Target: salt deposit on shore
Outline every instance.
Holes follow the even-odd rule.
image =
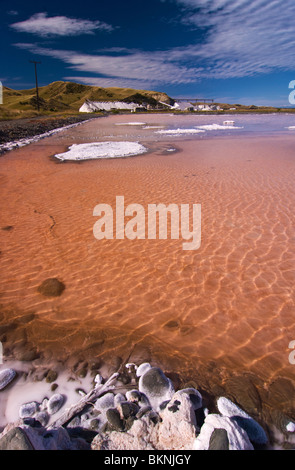
[[[5,152],[26,146],[34,142],[38,142],[40,140],[58,133],[78,126],[83,123],[87,122],[90,120],[85,121],[84,119],[84,121],[72,124],[47,131],[47,132],[30,137],[26,138],[22,138],[22,139],[4,143],[0,145],[0,154]]]
[[[268,434],[262,425],[227,397],[220,396],[215,399],[215,405],[210,404],[200,391],[192,386],[176,389],[174,383],[157,365],[129,363],[109,377],[96,372],[81,387],[79,379],[66,380],[66,371],[55,377],[55,387],[46,393],[46,380],[41,378],[33,396],[34,383],[24,376],[22,383],[28,382],[26,388],[19,388],[23,392],[15,395],[9,406],[14,408],[14,420],[8,423],[0,435],[0,450],[165,450],[238,450],[271,449],[276,448],[276,444],[270,445]],[[10,378],[1,393],[6,398],[5,388],[9,387],[13,397],[13,387],[19,387],[15,380],[24,373],[7,367],[0,372]],[[295,422],[282,414],[281,421],[285,422],[283,430],[286,442],[294,443]],[[30,394],[26,393],[30,386]]]

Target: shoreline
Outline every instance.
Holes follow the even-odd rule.
[[[203,440],[199,438],[205,433],[203,427],[207,421],[217,419],[219,415],[222,423],[216,424],[219,429],[224,427],[230,433],[233,422],[222,422],[223,416],[235,420],[239,415],[253,424],[244,429],[251,431],[249,449],[247,441],[241,447],[231,448],[227,450],[289,450],[295,448],[295,417],[287,414],[262,402],[260,410],[256,408],[261,397],[253,395],[258,392],[253,385],[254,380],[245,376],[231,377],[229,389],[217,387],[214,395],[203,389],[197,380],[182,381],[176,371],[166,369],[156,362],[131,361],[127,363],[115,361],[111,364],[95,362],[95,357],[93,364],[76,364],[68,369],[54,364],[29,366],[23,363],[7,362],[2,365],[0,372],[8,369],[16,371],[16,377],[0,393],[2,403],[6,403],[6,413],[15,418],[2,423],[0,427],[0,447],[3,451],[3,437],[13,429],[21,429],[28,437],[34,450],[46,450],[47,443],[43,442],[33,434],[45,435],[50,430],[58,431],[63,428],[62,433],[84,442],[75,448],[74,443],[67,438],[53,443],[57,450],[81,450],[80,445],[83,450],[149,450],[154,449],[167,450],[212,450],[203,446]],[[124,419],[124,428],[119,428],[104,414],[106,410],[100,409],[98,413],[88,406],[100,396],[101,400],[118,395],[118,400],[114,402],[117,409],[120,402],[129,403],[131,390],[138,390],[140,382],[136,376],[136,369],[140,367],[146,369],[146,363],[150,367],[160,369],[172,386],[173,392],[168,396],[162,391],[149,412],[142,403],[140,415],[132,419],[131,430]],[[177,423],[184,422],[193,428],[190,437],[182,429],[180,442],[173,442],[169,439],[157,436],[151,444],[139,424],[145,412],[161,415],[155,422],[162,423],[163,419],[162,410],[169,408],[169,404],[160,409],[158,405],[168,399],[172,405],[186,389],[201,397],[201,409],[189,419],[177,417]],[[62,401],[52,413],[46,411],[49,399]],[[219,405],[220,400],[226,401],[229,406],[224,415]],[[99,395],[95,389],[109,383],[114,383],[113,387],[106,387]],[[237,385],[243,390],[240,397],[234,392]],[[169,425],[170,432],[174,438],[178,431]],[[251,399],[257,399],[254,409],[249,406]],[[242,424],[238,421],[235,433],[241,431],[239,427]],[[108,399],[108,408],[113,408],[112,400]],[[93,401],[89,398],[94,392],[96,399]],[[4,445],[15,445],[12,440]],[[248,407],[243,401],[247,395]],[[136,440],[130,443],[130,435]],[[149,400],[154,399],[152,394]],[[128,441],[124,442],[125,436]]]

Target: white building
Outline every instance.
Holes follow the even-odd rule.
[[[124,110],[136,111],[136,109],[141,108],[145,109],[144,108],[143,106],[136,103],[128,103],[121,101],[94,101],[86,100],[79,110],[79,112],[85,113],[89,113],[101,111]]]

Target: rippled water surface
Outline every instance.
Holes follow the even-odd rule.
[[[174,362],[180,371],[210,363],[236,371],[251,371],[268,381],[279,376],[294,378],[295,365],[289,363],[289,342],[295,338],[294,293],[295,267],[294,183],[295,165],[294,142],[294,116],[216,116],[123,115],[96,119],[4,155],[0,160],[1,204],[0,242],[1,284],[0,296],[2,337],[5,351],[22,354],[26,351],[37,351],[57,360],[73,355],[105,357],[120,356],[127,360],[136,348],[163,362]],[[138,203],[145,208],[151,203],[202,204],[202,240],[200,250],[183,251],[182,240],[96,240],[93,235],[93,209],[99,203],[110,204],[115,210],[115,202],[118,195],[125,197],[125,204]],[[112,140],[140,142],[148,149],[148,153],[135,157],[60,163],[51,158],[74,144]],[[54,276],[67,286],[60,297],[47,298],[36,290],[43,280]],[[237,129],[207,130],[203,133],[159,134],[159,130],[191,129],[210,124],[222,124],[227,119],[235,121]]]

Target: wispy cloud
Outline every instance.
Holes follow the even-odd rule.
[[[188,67],[173,61],[167,52],[147,52],[141,51],[131,52],[116,56],[104,54],[86,54],[73,51],[60,50],[47,48],[28,43],[19,43],[14,46],[28,50],[32,53],[51,57],[59,59],[68,64],[70,69],[81,72],[91,72],[112,79],[116,78],[132,80],[138,80],[153,83],[173,83],[177,84],[186,83],[193,83],[197,80],[199,71],[198,67]]]
[[[34,34],[43,37],[47,37],[76,36],[84,34],[93,34],[97,30],[108,32],[114,30],[113,26],[97,20],[90,20],[70,18],[65,16],[60,16],[48,17],[47,13],[37,13],[25,21],[14,23],[11,26],[14,30],[18,32]]]
[[[210,0],[176,0],[183,8],[183,21],[199,28],[208,28],[205,42],[200,45],[192,45],[181,52],[185,55],[189,54],[201,61],[207,61],[207,71],[209,77],[224,78],[248,76],[261,73],[268,73],[279,69],[290,70],[294,69],[295,49],[294,23],[295,9],[295,4],[294,0]]]
[[[295,4],[294,0],[225,0],[174,0],[180,7],[182,22],[201,29],[204,34],[196,34],[196,42],[179,47],[174,47],[166,50],[148,51],[113,46],[90,54],[77,51],[46,47],[44,45],[21,43],[15,45],[33,53],[50,57],[63,61],[69,69],[74,70],[73,76],[80,77],[80,81],[100,85],[108,80],[109,86],[126,86],[125,83],[142,85],[150,87],[167,84],[191,84],[203,79],[223,79],[247,77],[282,71],[294,70],[295,56],[295,39],[294,30]],[[44,14],[38,14],[24,22],[12,25],[45,37],[54,33],[62,35],[93,33],[96,29],[103,28],[100,22],[84,20],[74,20],[64,17],[49,18]],[[91,78],[82,77],[84,73],[92,74]],[[30,28],[27,24],[31,21]]]

